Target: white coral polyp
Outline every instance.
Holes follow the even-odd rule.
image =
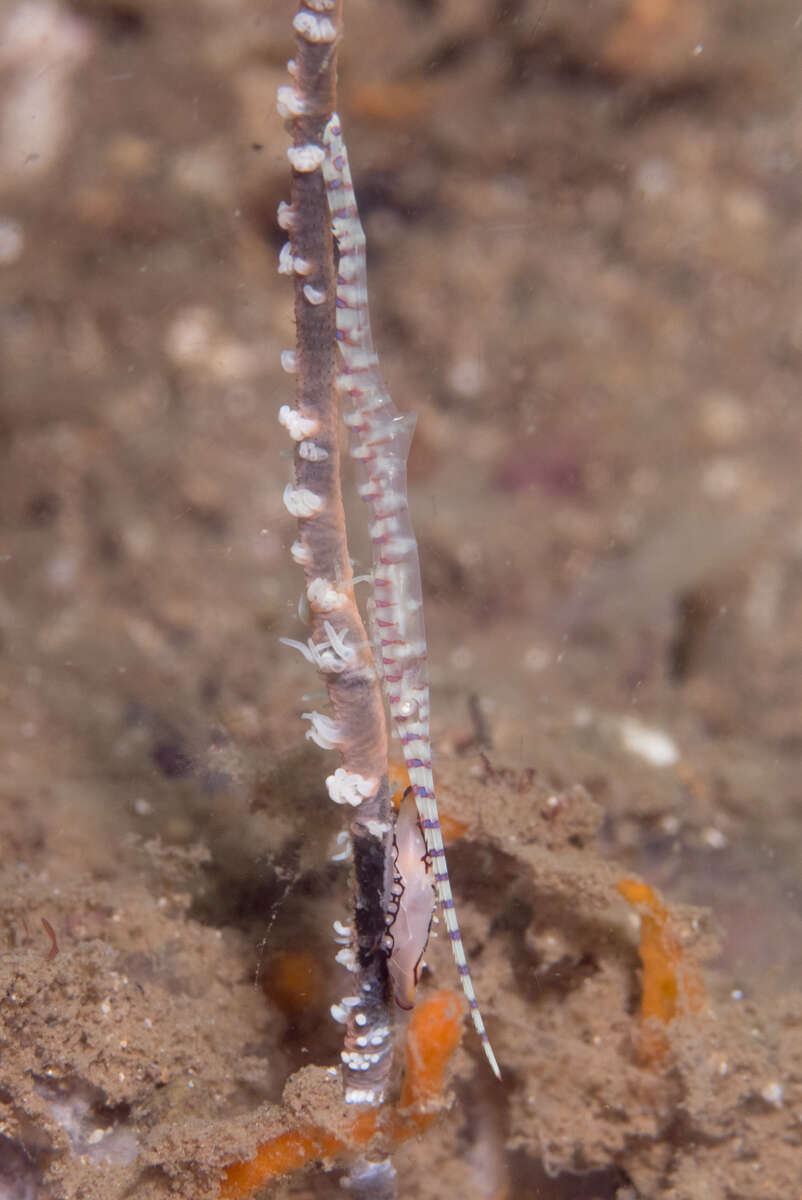
[[[324,629],[327,639],[317,643],[310,637],[305,644],[294,639],[280,638],[281,643],[299,651],[307,661],[316,666],[323,673],[340,673],[346,669],[355,657],[354,651],[346,644],[347,630],[341,635],[325,620]]]
[[[310,721],[311,727],[307,730],[306,737],[314,742],[323,749],[335,749],[343,743],[343,733],[337,722],[322,714],[315,712],[302,713],[302,718]]]
[[[287,405],[282,405],[279,410],[278,417],[279,422],[287,431],[292,439],[299,442],[314,436],[319,431],[319,423],[317,419],[303,416],[299,411]]]
[[[324,507],[324,501],[320,496],[308,489],[298,488],[289,483],[284,491],[283,500],[286,509],[293,517],[308,519],[318,515]]]
[[[311,143],[301,146],[288,148],[286,152],[288,160],[293,168],[300,173],[310,173],[320,167],[325,156],[322,147]]]
[[[307,588],[307,598],[312,609],[318,612],[332,612],[344,606],[348,600],[347,595],[341,592],[329,581],[321,577],[316,577],[309,584]]]
[[[339,768],[326,779],[327,790],[332,801],[338,804],[349,804],[357,808],[366,799],[375,794],[379,782],[375,779],[365,778],[359,774],[349,772],[343,768]]]

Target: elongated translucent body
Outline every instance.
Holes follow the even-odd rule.
[[[337,114],[327,124],[324,139],[326,153],[322,166],[339,258],[337,289],[337,336],[345,369],[338,379],[346,422],[351,432],[351,453],[359,467],[359,492],[369,509],[373,567],[373,596],[376,654],[392,719],[401,743],[421,822],[438,898],[464,992],[491,1068],[500,1077],[498,1065],[487,1035],[477,1001],[455,911],[438,814],[431,764],[429,687],[419,557],[407,501],[406,464],[415,418],[397,412],[382,377],[371,334],[368,306],[365,237],[358,214],[349,165]]]

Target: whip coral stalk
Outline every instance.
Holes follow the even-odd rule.
[[[336,391],[336,283],[330,215],[321,167],[325,156],[323,133],[333,112],[336,80],[336,47],[341,25],[341,0],[305,0],[296,15],[297,53],[289,68],[293,85],[279,89],[279,110],[289,123],[293,144],[287,152],[292,169],[291,203],[280,206],[279,221],[290,237],[280,256],[279,271],[293,277],[297,345],[281,357],[285,369],[296,375],[296,408],[283,407],[278,418],[295,443],[295,474],[283,497],[288,511],[299,520],[299,533],[291,554],[304,569],[306,598],[311,616],[311,637],[300,649],[319,669],[326,683],[332,714],[304,713],[310,724],[307,735],[323,748],[340,750],[342,765],[326,780],[330,798],[348,811],[353,854],[354,917],[339,959],[352,969],[356,988],[333,1011],[347,1025],[343,1055],[346,1100],[377,1105],[383,1098],[392,1056],[389,988],[385,947],[386,916],[392,882],[393,839],[387,778],[387,734],[381,689],[372,653],[355,601],[341,495],[338,441],[339,412]]]
[[[435,890],[473,1022],[495,1075],[501,1074],[479,1009],[460,932],[447,867],[431,765],[428,668],[419,557],[407,500],[406,463],[415,417],[398,413],[382,379],[370,329],[364,232],[359,218],[340,121],[333,109],[342,0],[304,0],[293,22],[298,41],[297,58],[288,65],[293,84],[279,89],[279,109],[291,127],[294,143],[287,153],[293,169],[292,201],[279,208],[279,223],[290,235],[280,254],[279,271],[294,277],[297,348],[281,356],[285,369],[297,375],[297,407],[280,409],[279,420],[296,444],[295,479],[284,491],[285,506],[298,519],[300,533],[291,553],[304,570],[306,598],[312,618],[312,634],[306,643],[290,641],[324,675],[334,716],[308,711],[309,736],[324,749],[339,749],[344,762],[326,781],[331,800],[354,810],[350,828],[354,857],[355,915],[352,930],[339,929],[343,947],[337,958],[356,974],[357,991],[331,1010],[348,1027],[344,1053],[347,1100],[380,1103],[390,1068],[389,974],[399,1006],[411,1009],[420,966],[427,943]],[[355,603],[341,497],[338,448],[338,393],[346,405],[344,419],[351,432],[351,454],[358,464],[359,492],[368,509],[372,552],[371,649]],[[394,834],[387,776],[387,744],[382,688],[403,753],[418,815],[400,820]],[[336,346],[344,369],[336,375]]]

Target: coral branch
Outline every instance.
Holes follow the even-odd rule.
[[[237,1163],[228,1168],[220,1192],[221,1200],[245,1200],[258,1188],[317,1159],[332,1158],[343,1151],[344,1145],[333,1135],[321,1130],[311,1128],[281,1134],[260,1146],[253,1160],[243,1163]]]
[[[392,1048],[384,939],[391,878],[392,832],[387,783],[387,736],[381,689],[365,630],[355,603],[341,493],[339,455],[339,406],[335,391],[336,343],[334,253],[327,197],[322,174],[324,130],[334,108],[337,42],[340,35],[342,0],[301,3],[293,24],[297,38],[296,59],[288,65],[294,85],[279,88],[279,109],[290,125],[293,143],[287,154],[293,170],[291,204],[280,206],[279,222],[291,238],[280,255],[279,272],[293,276],[297,347],[283,356],[283,366],[296,375],[296,409],[282,406],[278,419],[295,443],[295,479],[285,492],[285,506],[299,521],[299,534],[291,555],[303,567],[312,627],[308,643],[292,643],[317,666],[325,680],[333,716],[309,713],[309,736],[325,749],[339,749],[343,766],[329,777],[329,794],[349,812],[354,868],[353,966],[357,1001],[347,1007],[347,1029],[343,1060],[347,1101],[380,1104],[390,1069]]]

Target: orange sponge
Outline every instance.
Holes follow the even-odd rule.
[[[703,983],[697,971],[685,961],[684,952],[669,910],[650,886],[638,880],[626,878],[617,883],[617,890],[640,913],[641,923],[639,951],[643,972],[641,1004],[641,1018],[644,1023],[652,1020],[667,1024],[679,1015],[699,1011],[704,1007],[705,997]],[[644,1059],[653,1063],[661,1062],[667,1050],[666,1038],[659,1029],[653,1026],[642,1031],[641,1053]]]
[[[423,1131],[435,1118],[439,1110],[449,1061],[460,1042],[462,1029],[462,1002],[456,993],[444,990],[435,993],[419,1004],[412,1014],[407,1035],[405,1075],[401,1098],[397,1108],[369,1111],[358,1115],[342,1139],[315,1126],[304,1126],[277,1136],[259,1146],[253,1160],[233,1164],[226,1169],[220,1190],[220,1200],[247,1200],[256,1189],[318,1159],[329,1159],[358,1151],[366,1147],[380,1127],[388,1133],[392,1143],[396,1144]]]

